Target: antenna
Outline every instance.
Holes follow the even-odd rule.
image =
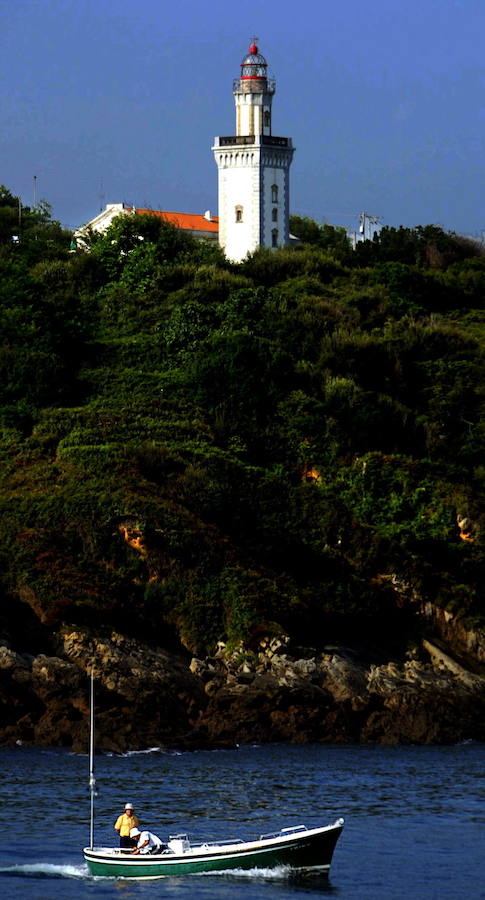
[[[100,183],[100,190],[99,194],[100,206],[100,212],[102,212],[105,204],[105,198],[106,196],[104,190],[103,178],[101,178]]]
[[[371,215],[365,212],[361,212],[359,218],[359,231],[363,236],[363,240],[372,240],[374,236],[375,230],[380,224],[381,220],[380,216]]]
[[[90,680],[90,738],[89,761],[89,779],[90,801],[90,849],[94,848],[94,806],[95,788],[96,782],[94,774],[94,668],[92,665]]]
[[[33,208],[35,209],[37,206],[37,175],[33,175]]]

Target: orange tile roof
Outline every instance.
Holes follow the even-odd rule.
[[[195,231],[218,232],[219,224],[218,217],[214,216],[210,222],[204,215],[180,213],[149,209],[143,209],[137,208],[136,213],[140,215],[155,215],[174,225],[178,228],[185,230]]]

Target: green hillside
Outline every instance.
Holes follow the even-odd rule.
[[[93,235],[88,249],[69,252],[70,235],[51,219],[48,208],[23,210],[18,231],[18,200],[0,188],[0,505],[2,633],[16,650],[53,649],[57,629],[66,622],[99,630],[110,627],[170,650],[182,645],[198,656],[212,651],[219,640],[251,649],[261,636],[288,633],[303,645],[320,646],[336,641],[373,647],[385,644],[401,654],[414,645],[422,626],[417,612],[424,601],[446,609],[470,627],[483,626],[484,492],[483,356],[485,257],[481,246],[435,227],[384,229],[379,237],[351,251],[342,231],[294,217],[291,230],[307,242],[276,252],[260,250],[242,264],[230,265],[217,248],[196,242],[154,217],[119,217],[103,237]]]

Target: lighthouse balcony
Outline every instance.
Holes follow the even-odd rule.
[[[242,146],[249,145],[257,145],[261,144],[266,146],[283,147],[292,148],[292,143],[291,138],[268,135],[234,135],[230,136],[221,136],[216,139],[216,146],[225,146],[238,145]]]
[[[219,146],[240,145],[251,145],[255,143],[255,135],[245,135],[243,136],[222,136],[216,139],[216,144],[218,141]]]
[[[261,140],[262,144],[271,146],[288,147],[292,147],[292,142],[290,138],[285,137],[281,137],[269,135],[262,135]]]

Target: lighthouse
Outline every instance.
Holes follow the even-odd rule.
[[[272,135],[272,103],[275,90],[275,80],[268,77],[268,65],[254,39],[242,61],[240,77],[235,79],[233,84],[236,112],[236,135],[215,137],[213,150],[218,171],[219,219],[219,242],[229,260],[240,261],[260,246],[276,248],[286,245],[289,239],[289,171],[294,151],[291,138]]]

